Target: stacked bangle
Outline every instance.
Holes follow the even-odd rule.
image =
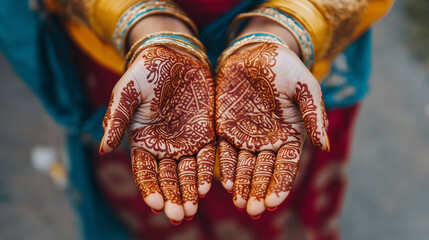
[[[123,13],[117,22],[113,32],[112,40],[114,46],[120,55],[124,56],[126,49],[126,40],[129,32],[132,27],[140,20],[150,15],[157,14],[165,14],[174,16],[180,19],[186,23],[191,29],[196,36],[198,33],[197,27],[189,17],[187,17],[185,12],[178,6],[174,2],[166,0],[157,1],[153,0],[148,0],[139,3],[130,8]]]
[[[173,46],[181,49],[197,57],[201,61],[209,66],[211,65],[206,54],[205,53],[205,49],[201,42],[196,38],[187,34],[172,32],[156,32],[158,33],[150,34],[136,42],[130,49],[126,56],[126,70],[132,64],[140,53],[145,49],[149,47],[158,46]]]
[[[242,47],[249,44],[256,43],[274,43],[282,46],[286,48],[289,48],[281,39],[276,36],[272,34],[266,33],[247,33],[247,34],[239,36],[235,39],[232,42],[226,50],[224,50],[220,57],[218,59],[218,66],[216,70],[217,71],[221,68],[225,60],[237,50]]]
[[[278,23],[288,30],[295,38],[299,44],[302,56],[302,60],[307,67],[307,68],[311,69],[314,61],[314,49],[312,40],[307,30],[298,22],[284,13],[274,8],[268,7],[260,7],[251,12],[241,14],[236,17],[230,27],[228,31],[228,35],[229,39],[233,38],[235,34],[242,24],[244,19],[252,17],[262,17],[267,18],[274,21]]]

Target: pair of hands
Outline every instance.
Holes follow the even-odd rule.
[[[244,48],[230,56],[220,69],[216,81],[216,88],[209,68],[198,60],[176,50],[164,47],[152,47],[144,50],[115,86],[103,124],[105,132],[100,148],[100,153],[108,153],[118,146],[126,132],[131,151],[134,177],[146,203],[154,212],[163,211],[174,222],[192,218],[198,209],[198,198],[206,195],[210,188],[215,163],[216,149],[219,153],[219,164],[222,183],[226,190],[233,193],[234,204],[239,208],[246,208],[250,216],[258,216],[267,208],[274,208],[281,204],[287,196],[297,174],[303,144],[307,134],[314,146],[323,150],[330,148],[325,129],[327,122],[320,86],[293,51],[273,44],[257,44],[249,48]]]

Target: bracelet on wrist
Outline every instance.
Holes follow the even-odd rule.
[[[112,38],[113,44],[115,48],[121,56],[125,56],[126,46],[126,40],[130,31],[135,24],[142,19],[148,16],[156,14],[164,14],[176,17],[186,23],[193,33],[193,34],[198,35],[198,30],[195,24],[186,14],[179,6],[172,1],[164,0],[159,1],[151,0],[147,0],[139,3],[133,6],[124,12],[116,23],[113,33]]]
[[[221,68],[227,58],[232,55],[235,51],[244,46],[249,44],[258,43],[272,43],[277,44],[286,48],[289,48],[285,42],[283,41],[278,37],[272,34],[268,33],[263,33],[257,32],[259,33],[247,33],[240,36],[234,39],[226,50],[224,50],[220,57],[218,59],[218,66],[216,70],[216,72]]]

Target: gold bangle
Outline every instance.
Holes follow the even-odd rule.
[[[259,33],[252,32],[254,33],[246,33],[239,36],[234,39],[229,47],[225,50],[223,52],[221,55],[218,59],[218,65],[216,69],[216,72],[220,71],[219,70],[223,65],[226,59],[230,56],[237,50],[242,47],[249,44],[256,43],[274,43],[289,49],[289,46],[281,40],[280,39],[280,38],[273,34],[269,33],[265,33],[257,32]]]
[[[126,44],[125,43],[128,35],[134,24],[136,24],[140,20],[148,16],[156,14],[164,14],[173,16],[183,21],[192,31],[194,35],[198,35],[198,29],[194,22],[189,18],[183,10],[172,1],[157,1],[149,0],[135,5],[124,12],[117,22],[114,30],[112,36],[112,41],[114,46],[119,53],[123,56],[125,53]]]
[[[139,40],[136,44],[133,45],[133,49],[128,52],[126,59],[126,69],[128,69],[130,65],[134,62],[138,55],[145,49],[149,47],[171,45],[186,51],[186,52],[190,53],[195,56],[201,61],[210,67],[210,63],[206,54],[201,50],[195,47],[184,41],[180,41],[180,39],[176,39],[166,36],[159,35],[159,38],[155,33],[151,36],[147,36],[143,39]],[[140,45],[137,43],[140,42]],[[137,48],[134,46],[138,46]]]
[[[152,34],[149,34],[135,42],[130,48],[127,54],[126,53],[125,59],[129,59],[129,57],[135,50],[135,49],[148,39],[155,36],[160,35],[167,35],[180,36],[185,38],[194,44],[198,49],[199,50],[206,53],[206,49],[199,39],[195,37],[188,34],[178,32],[166,31],[159,31],[161,32],[156,32]]]
[[[320,60],[323,58],[332,40],[333,31],[327,22],[324,16],[318,8],[311,1],[305,0],[269,0],[261,5],[261,7],[270,7],[275,8],[281,11],[290,16],[302,24],[309,33],[313,42],[314,46],[314,55],[315,61]]]
[[[270,7],[261,7],[256,9],[251,12],[239,14],[233,21],[230,26],[228,30],[228,36],[230,40],[235,34],[240,25],[244,19],[254,17],[262,17],[276,22],[286,29],[292,34],[299,44],[300,50],[301,50],[302,60],[307,67],[307,68],[311,69],[313,64],[314,58],[314,49],[313,45],[312,40],[307,31],[294,20],[288,16],[284,14],[278,10]]]

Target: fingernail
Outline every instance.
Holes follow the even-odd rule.
[[[103,135],[99,148],[99,155],[104,155],[105,154],[102,149],[104,141],[104,135]]]
[[[151,211],[155,214],[159,214],[162,213],[162,210],[156,210],[152,208],[151,207]]]
[[[261,214],[254,216],[250,216],[251,219],[256,220],[260,219],[262,215],[263,214]]]
[[[233,192],[234,191],[226,190],[228,193],[232,194]]]
[[[244,208],[240,208],[236,206],[236,208],[237,210],[242,212],[246,210]]]
[[[330,143],[328,135],[326,131],[327,130],[324,130],[326,142],[327,148],[327,152],[330,152]]]
[[[185,217],[184,219],[188,221],[191,221],[192,220],[194,216],[189,216],[191,217]]]
[[[266,210],[271,212],[277,210],[278,207],[274,207],[272,208],[266,208],[268,209]]]
[[[207,194],[203,195],[199,195],[199,198],[205,198]]]
[[[170,219],[171,224],[174,224],[172,225],[177,226],[181,224],[181,221],[175,221]]]

